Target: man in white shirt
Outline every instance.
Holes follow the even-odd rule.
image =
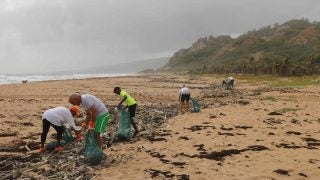
[[[233,89],[234,84],[234,80],[235,81],[233,77],[229,77],[225,80],[223,80],[222,85],[222,87],[226,87],[226,89]]]
[[[90,128],[94,128],[95,129],[97,142],[101,149],[103,145],[101,134],[105,132],[107,126],[110,119],[110,115],[104,103],[99,99],[94,96],[89,94],[85,94],[81,95],[78,93],[74,93],[76,94],[72,94],[69,98],[69,102],[74,105],[78,105],[76,106],[82,105],[86,112],[86,120],[84,125],[86,129],[90,124]]]
[[[234,78],[232,77],[228,77],[226,81],[229,82],[235,81],[234,80]]]
[[[62,140],[62,135],[64,131],[63,124],[66,123],[70,125],[73,129],[75,128],[74,117],[78,115],[79,111],[77,107],[73,106],[69,109],[68,109],[64,107],[58,107],[47,110],[43,113],[42,120],[43,124],[43,128],[41,136],[41,143],[40,152],[44,151],[44,145],[51,125],[57,132],[57,144],[55,148],[55,151],[59,151],[63,150],[63,148],[60,144],[61,138]]]
[[[182,113],[183,109],[187,111],[189,111],[189,106],[190,96],[191,92],[190,94],[190,89],[184,85],[183,85],[179,92],[179,100],[180,110]]]

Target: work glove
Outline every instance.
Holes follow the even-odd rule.
[[[89,127],[90,129],[94,129],[95,127],[95,122],[94,121],[90,121],[89,123]]]

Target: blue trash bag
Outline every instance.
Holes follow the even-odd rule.
[[[119,123],[119,127],[116,136],[118,138],[121,140],[130,140],[131,136],[131,130],[130,113],[128,112],[120,109],[118,117],[120,118]]]
[[[201,108],[200,104],[198,100],[194,98],[191,98],[192,108],[192,112],[196,113],[200,112]]]
[[[99,165],[101,162],[103,158],[103,152],[101,148],[99,146],[96,139],[95,131],[93,130],[89,130],[86,136],[85,143],[85,159],[88,164],[93,165]]]
[[[54,151],[57,144],[57,141],[50,141],[52,142],[48,143],[46,147],[45,146],[46,151],[50,152]],[[63,148],[67,143],[63,140],[61,140],[60,143],[60,144]]]
[[[62,127],[64,128],[64,133],[63,131],[61,142],[60,140],[60,145],[63,147],[67,144],[71,142],[73,142],[74,139],[72,135],[71,129],[66,127]],[[48,152],[54,151],[55,148],[57,144],[57,141],[51,141],[46,147],[46,151],[50,151]]]

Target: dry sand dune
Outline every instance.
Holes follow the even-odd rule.
[[[24,151],[9,152],[26,143],[35,150],[39,137],[41,124],[40,117],[42,112],[49,107],[61,105],[67,105],[66,100],[69,94],[77,91],[92,93],[102,98],[107,105],[115,105],[119,98],[112,94],[112,88],[116,85],[122,86],[138,99],[140,112],[138,117],[147,119],[145,114],[153,108],[162,108],[165,113],[176,110],[177,90],[183,83],[191,87],[193,96],[199,98],[203,106],[201,113],[184,113],[160,122],[158,128],[146,128],[147,120],[139,121],[139,125],[143,130],[140,136],[129,142],[117,142],[105,151],[106,157],[101,166],[94,171],[98,179],[245,179],[320,179],[320,134],[319,87],[308,87],[296,89],[277,89],[260,86],[252,86],[243,81],[237,82],[235,91],[226,91],[217,86],[221,79],[213,77],[203,77],[172,75],[154,75],[133,77],[92,79],[31,83],[24,85],[0,85],[0,116],[1,154],[14,156],[18,154],[22,155]]]

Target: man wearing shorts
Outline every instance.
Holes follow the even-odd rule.
[[[190,93],[190,89],[184,85],[183,85],[179,92],[179,100],[180,110],[182,114],[183,110],[188,111],[189,109]]]
[[[89,124],[94,127],[96,133],[96,137],[98,144],[102,149],[103,145],[101,134],[105,132],[107,126],[110,119],[110,115],[104,103],[99,99],[94,96],[89,94],[85,94],[81,95],[77,93],[73,94],[69,97],[69,102],[74,105],[82,105],[86,112],[86,120],[83,127],[87,128]]]
[[[127,105],[124,109],[128,108],[128,110],[130,114],[130,120],[131,124],[133,127],[135,131],[135,133],[133,135],[134,138],[139,132],[139,131],[136,124],[134,120],[135,115],[137,106],[136,100],[129,95],[126,91],[122,90],[121,91],[121,87],[115,87],[114,89],[114,93],[119,95],[123,98],[121,102],[119,103],[117,107],[120,108],[123,102],[126,102]]]

